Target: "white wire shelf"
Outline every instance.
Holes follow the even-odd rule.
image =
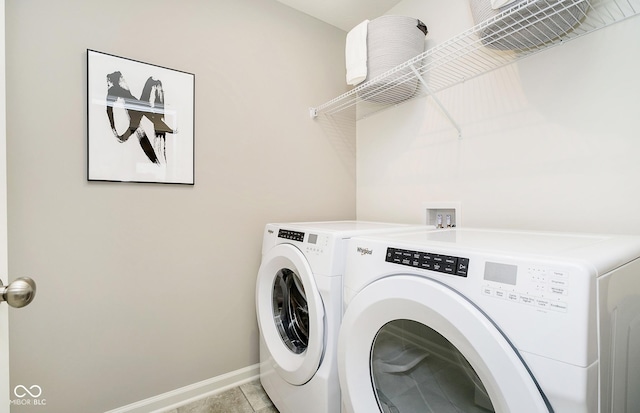
[[[314,118],[322,114],[333,117],[344,111],[350,113],[349,118],[354,119],[352,114],[355,106],[355,120],[359,120],[383,109],[426,95],[431,95],[460,133],[460,127],[441,104],[435,94],[450,87],[499,68],[549,48],[634,16],[640,14],[640,0],[527,0],[502,13],[479,24],[439,45],[321,105],[310,109],[310,115]]]

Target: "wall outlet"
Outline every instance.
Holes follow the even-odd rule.
[[[424,223],[428,225],[432,225],[438,228],[445,228],[461,226],[461,202],[432,202],[432,203],[423,203],[423,211]]]

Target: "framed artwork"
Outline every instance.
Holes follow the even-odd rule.
[[[194,128],[194,102],[195,78],[193,74],[87,49],[87,88],[88,138],[87,180],[94,181],[156,183],[194,185],[194,147],[195,143]]]

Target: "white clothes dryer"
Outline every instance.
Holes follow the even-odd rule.
[[[321,222],[270,224],[266,225],[263,241],[262,260],[257,279],[256,294],[256,307],[260,337],[260,377],[262,385],[280,413],[340,413],[340,397],[336,352],[338,332],[343,311],[342,278],[344,270],[346,242],[351,236],[367,234],[425,230],[434,227],[399,224],[355,221]]]
[[[339,336],[338,367],[345,410],[350,413],[479,412],[529,413],[627,413],[640,411],[640,237],[551,233],[457,228],[438,231],[379,236],[354,237],[349,241],[344,281],[345,311]]]

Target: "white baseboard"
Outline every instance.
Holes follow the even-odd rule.
[[[200,399],[220,393],[237,386],[253,381],[259,377],[259,364],[250,366],[190,385],[112,410],[104,413],[159,413],[167,411]]]

